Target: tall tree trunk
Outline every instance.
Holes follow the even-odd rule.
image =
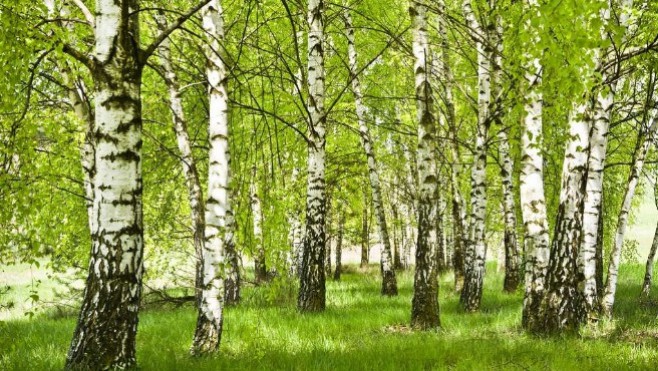
[[[585,319],[585,313],[581,294],[578,288],[577,265],[577,258],[582,239],[582,223],[584,195],[587,167],[587,153],[589,146],[589,128],[587,114],[587,105],[580,103],[571,114],[569,125],[569,138],[566,148],[562,172],[562,180],[559,206],[555,226],[554,239],[551,245],[550,258],[546,281],[546,293],[541,304],[540,313],[533,331],[547,333],[566,331],[577,331],[580,325]]]
[[[658,114],[653,117],[647,133],[642,133],[638,135],[638,139],[633,157],[633,163],[626,187],[622,204],[618,217],[617,228],[615,236],[615,242],[610,254],[605,291],[601,301],[601,306],[602,314],[611,317],[615,300],[618,274],[625,232],[632,204],[632,200],[641,175],[646,155],[652,143],[658,123]]]
[[[599,240],[599,229],[602,207],[603,183],[603,173],[607,151],[607,139],[616,89],[617,81],[607,84],[603,83],[593,101],[594,111],[590,136],[590,152],[588,162],[588,174],[583,221],[583,239],[579,259],[579,272],[581,281],[580,285],[586,311],[589,319],[598,319],[599,309],[599,291],[601,291],[597,286],[597,244]],[[608,39],[608,24],[611,18],[612,5],[616,2],[611,0],[606,7],[601,10],[601,16],[603,23],[600,33],[602,40]],[[594,53],[594,60],[598,65],[605,64],[611,61],[616,52],[612,46]],[[618,4],[622,7],[619,20],[621,26],[628,27],[629,13],[632,1],[620,0]],[[601,74],[601,81],[605,82],[611,75],[608,70],[603,70]]]
[[[438,25],[441,47],[439,52],[440,58],[440,74],[443,80],[441,85],[443,89],[443,102],[445,106],[445,113],[446,123],[448,127],[449,151],[451,159],[450,178],[450,190],[452,196],[450,206],[452,218],[452,225],[453,247],[452,262],[454,273],[454,292],[461,292],[464,282],[464,250],[468,242],[466,234],[467,229],[465,200],[462,196],[459,178],[462,171],[461,160],[458,142],[458,132],[453,94],[454,79],[451,66],[447,32],[445,2],[441,0],[436,3],[439,10]]]
[[[505,128],[498,133],[500,158],[503,162],[501,172],[503,187],[504,231],[505,267],[504,291],[511,293],[516,292],[520,283],[521,275],[520,253],[517,238],[516,230],[517,226],[516,217],[516,211],[513,180],[513,170],[514,166],[509,151],[509,140]]]
[[[525,77],[528,88],[525,105],[525,114],[522,138],[520,184],[520,198],[524,230],[525,270],[525,292],[523,304],[522,324],[525,329],[535,330],[539,325],[539,315],[540,307],[544,294],[550,249],[547,214],[544,187],[543,163],[544,159],[542,154],[543,142],[542,116],[543,104],[541,89],[543,68],[538,58],[529,59],[529,63]],[[533,12],[533,17],[539,16],[537,0],[529,0],[529,10]],[[533,32],[531,22],[527,21],[524,27],[529,32]],[[537,41],[538,35],[532,33],[531,43]]]
[[[360,84],[357,52],[355,44],[355,33],[352,23],[350,12],[347,8],[344,15],[348,42],[348,49],[350,76],[352,83],[352,88],[354,96],[359,127],[359,133],[366,156],[373,203],[378,229],[380,240],[382,244],[380,267],[381,267],[382,281],[381,294],[388,296],[396,296],[398,292],[397,287],[397,282],[394,269],[389,235],[387,226],[384,206],[381,192],[380,179],[377,167],[376,158],[367,121],[367,108],[363,102],[363,97]]]
[[[469,242],[465,250],[465,275],[464,286],[461,292],[460,301],[461,306],[467,311],[475,311],[479,309],[482,293],[485,270],[486,256],[486,206],[487,202],[486,189],[487,140],[490,123],[491,89],[491,68],[492,52],[490,43],[479,38],[485,37],[485,28],[480,26],[474,15],[470,0],[465,0],[463,4],[464,12],[467,22],[474,31],[479,35],[476,40],[478,71],[478,119],[471,179],[471,204]]]
[[[94,190],[92,223],[90,227],[92,244],[88,275],[78,321],[67,357],[66,369],[94,369],[131,368],[136,365],[135,346],[143,269],[142,178],[141,165],[142,125],[140,92],[142,65],[140,58],[137,2],[133,0],[98,0],[96,6],[96,41],[91,71],[95,84],[95,116],[94,133],[96,174],[93,178]]]
[[[505,268],[504,291],[510,293],[515,292],[520,284],[521,274],[520,253],[517,238],[517,227],[515,193],[513,178],[514,164],[510,152],[510,147],[507,129],[503,124],[502,89],[503,68],[502,63],[503,42],[502,38],[503,26],[499,14],[494,16],[495,24],[495,30],[493,30],[490,38],[496,49],[492,56],[492,93],[494,97],[494,104],[493,121],[501,128],[498,133],[499,145],[499,156],[502,162],[501,171],[504,219],[504,246]]]
[[[415,258],[414,291],[412,302],[411,322],[412,326],[424,329],[440,327],[438,296],[438,284],[433,262],[436,248],[432,243],[430,233],[435,227],[437,211],[436,199],[438,190],[437,181],[437,167],[435,161],[435,140],[436,122],[433,112],[433,100],[429,74],[431,64],[429,60],[430,54],[427,31],[427,10],[425,5],[413,0],[409,9],[413,25],[413,45],[415,84],[415,93],[417,110],[418,132],[417,164],[418,172],[418,232]]]
[[[192,150],[192,144],[190,140],[183,108],[178,77],[173,66],[169,38],[161,43],[160,53],[164,79],[168,89],[170,109],[172,113],[173,126],[187,188],[190,207],[190,214],[193,231],[193,244],[195,252],[195,295],[197,308],[201,308],[203,287],[203,262],[205,226],[205,205],[199,176]],[[156,17],[156,21],[160,30],[166,29],[166,21],[162,11]]]
[[[298,308],[302,311],[323,311],[325,307],[325,279],[324,264],[326,203],[325,194],[325,125],[326,119],[324,109],[324,24],[324,0],[308,0],[308,23],[310,27],[308,35],[308,81],[309,91],[308,108],[310,123],[308,157],[308,180],[306,210],[306,232],[304,238],[304,246],[300,278],[300,286],[298,300]]]
[[[262,222],[263,216],[260,198],[258,191],[257,181],[255,178],[251,185],[251,207],[253,224],[254,244],[254,263],[255,279],[256,283],[261,283],[267,281],[267,273],[264,242],[263,239]],[[253,171],[254,175],[256,172],[255,167]]]

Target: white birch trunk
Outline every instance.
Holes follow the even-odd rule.
[[[208,194],[205,211],[205,241],[203,253],[203,272],[202,291],[195,333],[191,350],[191,354],[202,354],[216,351],[221,343],[226,271],[224,267],[224,258],[227,252],[233,248],[234,221],[230,201],[230,176],[228,82],[228,74],[222,42],[224,38],[223,11],[219,0],[213,0],[201,9],[203,27],[207,35],[206,56],[208,60],[206,71],[208,82],[209,106],[209,123],[208,130],[210,143],[208,177]]]
[[[324,108],[325,80],[324,67],[324,0],[309,0],[307,16],[310,29],[308,35],[308,82],[309,94],[307,107],[309,114],[309,134],[307,188],[306,213],[306,228],[300,276],[300,286],[298,298],[298,309],[302,311],[323,311],[325,307],[325,283],[324,256],[326,233],[325,154],[325,126],[326,118]]]
[[[433,112],[432,88],[430,82],[430,73],[431,63],[429,59],[430,54],[427,31],[427,9],[425,5],[417,1],[412,1],[410,7],[410,13],[413,25],[413,44],[416,104],[417,108],[418,134],[417,164],[418,172],[418,230],[416,252],[416,261],[414,279],[414,290],[411,320],[412,326],[425,329],[440,327],[438,297],[438,285],[435,268],[433,269],[436,246],[436,240],[431,239],[431,232],[435,227],[437,212],[437,206],[435,202],[438,189],[437,182],[437,167],[435,161],[435,140],[436,122]]]
[[[170,109],[172,113],[173,127],[180,156],[185,180],[188,192],[188,198],[190,206],[190,216],[193,232],[193,241],[196,259],[195,288],[196,306],[200,306],[203,288],[203,256],[205,229],[205,205],[199,176],[192,150],[192,144],[190,140],[183,108],[180,87],[177,74],[174,68],[169,39],[163,41],[160,47],[160,54],[164,75],[164,79],[168,89]],[[161,31],[166,28],[166,21],[162,12],[156,16],[156,22]]]
[[[583,240],[579,256],[580,289],[583,296],[585,308],[590,319],[595,319],[598,315],[599,305],[598,301],[597,272],[597,250],[603,250],[598,244],[600,239],[598,235],[602,206],[603,182],[603,174],[607,152],[607,139],[617,83],[613,82],[602,86],[593,102],[594,110],[590,139],[590,152],[588,162],[588,173],[583,220]],[[594,51],[594,61],[598,66],[609,62],[616,52],[611,46],[606,49]],[[611,0],[606,8],[601,11],[601,17],[604,23],[601,29],[601,38],[604,40],[608,38],[607,29],[614,0]],[[622,27],[628,28],[629,12],[633,1],[621,0],[619,5],[622,7],[620,21]],[[603,70],[601,76],[601,81],[606,81],[610,75],[609,71]]]
[[[380,180],[376,159],[369,129],[367,122],[367,108],[364,103],[361,89],[358,65],[357,51],[355,44],[355,31],[353,27],[349,9],[346,9],[344,14],[348,43],[348,52],[350,75],[355,102],[360,135],[362,143],[366,156],[373,203],[377,222],[379,236],[383,247],[381,253],[381,263],[382,281],[381,294],[388,296],[396,296],[398,292],[397,287],[397,283],[393,263],[390,241],[381,191]]]
[[[254,247],[254,261],[255,279],[256,283],[266,282],[267,278],[267,270],[265,260],[265,252],[262,227],[263,214],[262,210],[260,197],[258,191],[257,180],[255,175],[250,187],[251,208],[253,225]],[[255,168],[253,170],[253,174],[257,174]]]
[[[451,203],[451,210],[453,230],[453,257],[452,261],[454,272],[454,292],[461,292],[464,281],[464,249],[467,244],[466,227],[465,201],[462,196],[459,178],[462,171],[460,151],[459,150],[455,108],[453,94],[454,78],[452,74],[447,32],[445,2],[441,0],[436,3],[439,9],[438,26],[438,31],[441,41],[439,71],[443,84],[443,100],[445,107],[445,114],[449,140],[449,152],[451,159],[450,184],[452,196]]]
[[[542,153],[543,143],[543,122],[542,118],[543,104],[541,88],[542,80],[542,66],[538,58],[533,58],[527,54],[529,62],[525,76],[528,86],[526,97],[521,156],[522,160],[521,169],[519,180],[520,186],[520,198],[524,230],[524,248],[526,257],[525,270],[525,292],[523,304],[522,324],[524,328],[532,330],[536,328],[541,304],[544,293],[550,251],[548,225],[544,186],[543,164],[544,160]],[[538,4],[536,0],[530,0],[530,10],[538,15]],[[529,20],[524,27],[527,31],[532,32]],[[537,40],[537,36],[533,34],[532,41]]]
[[[640,297],[643,299],[647,299],[649,296],[651,288],[653,276],[653,269],[655,261],[655,256],[658,249],[658,223],[655,230],[653,241],[647,258],[645,270],[645,274],[641,293]],[[658,207],[658,186],[654,182],[654,199],[656,207]]]
[[[137,328],[137,317],[141,293],[143,242],[142,210],[141,131],[142,126],[140,89],[142,68],[139,58],[138,8],[135,0],[98,0],[96,4],[96,37],[91,72],[95,82],[95,116],[94,133],[96,174],[93,178],[94,191],[91,233],[92,245],[88,276],[80,314],[66,362],[66,368],[110,369],[135,367],[135,339]]]
[[[482,293],[485,270],[486,254],[486,208],[487,202],[486,187],[487,138],[491,119],[490,115],[491,97],[491,69],[492,51],[488,41],[479,38],[485,37],[485,30],[477,21],[474,16],[470,0],[465,0],[463,6],[465,17],[470,27],[476,34],[476,40],[478,72],[478,118],[471,178],[471,204],[469,242],[465,251],[465,279],[459,302],[466,311],[475,311],[479,309]]]
[[[625,232],[628,222],[629,217],[636,188],[639,182],[646,156],[653,142],[658,124],[658,113],[654,113],[651,124],[645,136],[639,136],[637,146],[633,158],[633,164],[629,176],[620,212],[619,212],[614,244],[610,254],[605,291],[601,301],[601,309],[603,314],[609,317],[612,316],[617,284],[618,275]]]
[[[550,258],[546,282],[546,291],[534,331],[548,333],[566,331],[576,331],[584,320],[585,314],[582,299],[578,287],[577,266],[578,251],[582,237],[582,218],[587,166],[587,155],[589,147],[589,121],[586,116],[587,104],[578,104],[572,112],[569,122],[569,137],[566,148],[562,172],[562,178],[559,207],[555,227],[554,240],[551,245]]]

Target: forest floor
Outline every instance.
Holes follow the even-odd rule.
[[[522,293],[502,294],[502,276],[491,263],[488,268],[481,312],[473,314],[462,313],[458,305],[458,296],[452,291],[452,274],[442,276],[440,296],[442,330],[426,332],[412,331],[408,328],[413,276],[411,271],[399,273],[400,296],[393,298],[381,297],[378,267],[373,265],[364,271],[354,266],[348,266],[341,282],[327,281],[327,310],[319,314],[300,314],[295,310],[295,290],[284,290],[273,286],[245,287],[243,304],[226,310],[221,350],[215,357],[191,358],[188,354],[196,313],[191,305],[144,310],[141,314],[137,340],[138,362],[141,370],[213,370],[224,369],[247,370],[409,370],[432,369],[487,370],[654,370],[658,368],[658,305],[654,299],[644,302],[637,300],[644,269],[639,265],[622,267],[614,322],[599,323],[597,327],[585,329],[581,335],[553,338],[538,338],[524,333],[520,328]],[[45,314],[0,322],[0,370],[61,370],[75,323],[75,316],[57,316]]]

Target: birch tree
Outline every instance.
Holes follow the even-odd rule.
[[[411,322],[412,326],[424,329],[440,327],[438,296],[438,286],[436,271],[433,267],[436,247],[430,237],[437,215],[436,195],[438,191],[437,176],[437,167],[435,161],[435,137],[436,125],[433,109],[432,89],[429,78],[431,63],[429,58],[430,54],[427,32],[427,9],[425,4],[419,1],[412,1],[409,10],[413,25],[413,44],[416,108],[417,112],[418,130],[417,166],[418,176],[418,229],[416,251],[415,255],[416,261],[414,279],[414,291],[412,303]]]
[[[89,269],[82,305],[66,362],[66,368],[130,368],[135,366],[135,339],[137,328],[137,317],[141,293],[143,245],[141,147],[142,143],[141,86],[142,71],[146,60],[166,37],[203,5],[193,8],[191,12],[182,16],[158,35],[146,49],[139,48],[139,3],[135,0],[97,0],[95,10],[95,44],[92,55],[85,55],[69,44],[63,44],[63,51],[86,66],[90,71],[95,84],[95,112],[94,133],[96,174],[93,179],[94,195],[92,210],[94,223],[90,226],[92,245]]]
[[[656,130],[658,127],[658,111],[652,110],[654,114],[648,127],[645,132],[640,132],[633,155],[631,171],[628,178],[621,208],[618,216],[617,227],[613,248],[611,250],[604,293],[601,299],[601,306],[602,314],[608,317],[612,316],[615,299],[620,262],[625,232],[627,226],[633,199],[640,178],[647,154],[654,140]]]
[[[255,166],[252,170],[253,178],[250,187],[251,210],[253,227],[254,247],[254,263],[255,279],[257,283],[265,282],[267,279],[267,270],[265,260],[265,251],[262,226],[263,213],[261,205],[261,199],[259,195],[256,175],[256,170]]]
[[[300,286],[297,306],[300,311],[323,311],[325,307],[325,277],[324,266],[326,202],[325,187],[325,124],[326,120],[324,106],[324,14],[324,0],[309,0],[307,14],[309,27],[308,38],[308,82],[309,94],[307,107],[309,118],[308,166],[307,181],[306,220],[306,229],[300,275]]]
[[[540,306],[544,293],[549,256],[549,240],[548,223],[544,188],[543,157],[543,104],[541,88],[542,80],[542,66],[539,58],[529,53],[525,55],[527,65],[524,77],[527,84],[527,90],[524,107],[525,113],[523,126],[521,155],[522,161],[519,178],[520,188],[520,199],[524,230],[524,244],[526,257],[525,268],[525,292],[523,304],[522,326],[527,329],[534,329],[537,324]],[[534,18],[539,15],[538,4],[536,0],[529,0],[528,5],[528,13]],[[527,20],[524,25],[525,31],[531,34],[530,40],[536,43],[540,41],[538,36],[531,26],[531,21]]]
[[[658,223],[657,223],[654,234],[654,236],[647,259],[645,266],[645,273],[640,297],[644,299],[648,299],[651,288],[653,277],[653,269],[655,262],[655,257],[658,250]],[[654,180],[654,201],[657,208],[658,206],[658,187]]]
[[[482,293],[485,269],[486,255],[486,237],[485,233],[487,196],[486,191],[486,173],[488,132],[491,122],[490,112],[491,100],[491,63],[493,54],[492,45],[488,38],[488,25],[482,26],[475,17],[470,0],[464,0],[463,5],[463,12],[476,44],[477,56],[478,91],[478,113],[473,164],[471,175],[471,203],[469,240],[465,250],[465,275],[464,286],[461,292],[460,303],[463,308],[468,311],[475,311],[479,309]]]
[[[206,76],[208,81],[209,117],[208,133],[210,143],[208,177],[208,194],[205,213],[206,222],[203,267],[203,278],[201,298],[191,353],[202,354],[216,351],[220,344],[222,332],[224,299],[232,295],[225,281],[233,281],[235,288],[239,288],[239,279],[225,266],[231,266],[234,250],[234,220],[231,205],[230,176],[228,82],[227,58],[223,43],[225,36],[224,32],[223,9],[219,0],[211,0],[202,10],[202,24],[207,36],[206,55],[208,62],[206,69]],[[229,260],[229,264],[225,264],[225,257]]]
[[[350,11],[346,9],[344,14],[348,45],[348,52],[350,75],[355,102],[359,128],[359,132],[366,157],[373,204],[376,217],[379,235],[382,246],[380,267],[382,275],[382,281],[381,294],[388,296],[396,296],[398,292],[397,287],[397,282],[393,265],[393,260],[390,241],[382,195],[380,183],[380,179],[375,154],[367,121],[367,108],[363,101],[363,97],[359,75],[358,60],[358,56],[355,44],[355,31],[352,25],[352,21]]]

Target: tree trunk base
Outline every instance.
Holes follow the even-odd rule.
[[[382,271],[382,284],[381,295],[392,297],[398,295],[397,281],[396,278],[395,273],[392,269],[391,271]]]

